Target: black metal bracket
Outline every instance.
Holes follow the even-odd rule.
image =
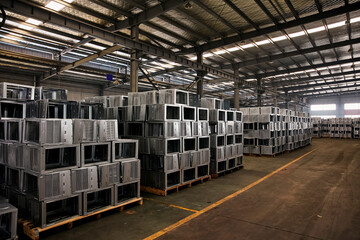
[[[6,18],[6,13],[3,7],[1,5],[0,8],[2,20],[0,24],[0,28],[5,24]]]

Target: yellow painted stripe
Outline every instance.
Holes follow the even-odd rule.
[[[195,213],[199,212],[199,211],[192,209],[186,208],[179,206],[175,205],[162,201],[157,200],[150,198],[145,198],[143,199],[148,200],[158,202],[172,207],[188,211],[195,212]]]
[[[163,235],[168,232],[173,230],[178,227],[184,224],[197,217],[210,210],[231,199],[248,190],[272,176],[290,165],[303,158],[318,149],[314,149],[292,161],[272,172],[262,178],[243,188],[232,194],[201,210],[175,223],[164,229],[163,229],[156,233],[144,239],[145,240],[152,240],[157,238]]]

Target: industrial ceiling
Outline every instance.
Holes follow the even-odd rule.
[[[360,1],[338,0],[197,0],[190,1],[174,0],[31,0],[23,1],[1,0],[0,5],[4,8],[6,15],[6,22],[0,29],[0,69],[13,69],[36,75],[40,82],[59,78],[70,81],[101,85],[107,88],[129,88],[128,78],[131,48],[141,51],[140,65],[147,75],[151,75],[158,87],[172,87],[187,88],[194,80],[198,71],[206,72],[204,90],[206,95],[220,96],[224,98],[234,98],[234,82],[239,83],[241,105],[250,106],[256,104],[257,93],[262,90],[264,105],[272,103],[275,96],[280,101],[301,102],[307,98],[360,92]],[[140,71],[139,90],[147,90],[154,88]],[[139,40],[132,39],[130,28],[139,24]],[[115,85],[106,80],[105,74],[112,74],[120,83]],[[202,56],[202,61],[198,60],[198,56]]]

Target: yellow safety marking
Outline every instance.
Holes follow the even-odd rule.
[[[178,227],[184,224],[197,217],[210,210],[231,199],[248,190],[262,182],[280,171],[301,159],[318,149],[314,149],[292,161],[272,172],[262,178],[243,188],[232,194],[201,210],[171,225],[144,239],[145,240],[152,240],[157,238],[163,235],[168,232],[173,230]]]
[[[158,202],[172,207],[188,211],[195,212],[195,213],[199,212],[199,211],[191,209],[186,208],[179,206],[175,205],[165,202],[157,200],[150,198],[145,198],[143,199],[148,200]]]

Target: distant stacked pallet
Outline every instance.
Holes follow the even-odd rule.
[[[355,139],[359,139],[360,137],[360,118],[354,118],[353,121],[353,138]]]
[[[265,155],[273,155],[281,153],[287,150],[290,151],[303,146],[307,145],[311,143],[311,122],[308,113],[295,112],[287,109],[280,109],[276,107],[254,107],[252,108],[243,108],[239,109],[244,113],[244,154]]]
[[[201,98],[201,106],[209,109],[210,112],[209,117],[210,130],[211,164],[210,172],[215,176],[220,173],[242,166],[243,162],[243,133],[242,112],[234,110],[224,110],[223,104],[222,100],[213,98]]]
[[[65,100],[63,95],[57,95],[55,89],[51,95],[48,89],[42,88],[43,97],[62,97],[62,99],[40,99],[34,102],[32,98],[23,100],[22,96],[34,96],[28,93],[32,87],[15,86],[6,90],[6,97],[11,96],[17,99],[1,100],[1,104],[0,137],[0,172],[2,188],[11,203],[19,209],[19,215],[23,218],[28,219],[37,226],[45,228],[82,216],[86,216],[95,212],[116,206],[136,199],[140,201],[140,162],[137,151],[138,145],[137,140],[127,139],[118,139],[118,126],[116,120],[101,120],[104,116],[102,104],[94,104],[71,102]],[[38,118],[24,118],[24,116],[30,116]]]
[[[321,137],[321,127],[322,129],[321,122],[321,118],[319,117],[313,117],[312,120],[313,128],[312,137]]]
[[[352,118],[336,118],[326,119],[316,118],[312,118],[313,123],[317,126],[319,126],[315,133],[313,130],[313,135],[316,135],[315,134],[320,137],[343,138],[360,138],[360,132],[359,134],[360,126],[360,119],[358,118],[350,119]]]

